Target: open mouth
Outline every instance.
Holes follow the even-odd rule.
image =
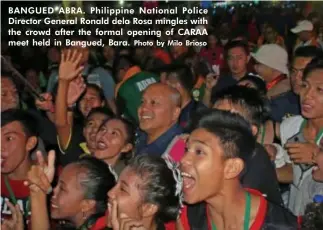
[[[98,141],[97,146],[97,147],[99,150],[103,150],[107,148],[107,145],[102,141]]]
[[[181,175],[183,179],[183,189],[184,193],[187,193],[193,189],[196,182],[194,178],[191,174],[185,172],[181,172]]]
[[[144,115],[140,117],[140,120],[143,121],[149,120],[153,119],[153,116]]]
[[[51,208],[54,209],[58,209],[59,207],[57,205],[52,202],[51,203]]]

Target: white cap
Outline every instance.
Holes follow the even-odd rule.
[[[258,62],[272,68],[281,72],[288,75],[289,71],[288,70],[288,55],[285,49],[284,50],[281,46],[274,44],[267,44],[262,46],[258,49],[256,53],[251,53],[251,56]]]
[[[291,29],[291,32],[296,33],[294,34],[299,33],[303,31],[312,31],[314,27],[313,26],[312,22],[311,22],[307,20],[302,20],[304,21],[299,21],[297,24],[297,26]]]

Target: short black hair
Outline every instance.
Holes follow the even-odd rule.
[[[306,206],[306,208],[305,213],[302,219],[302,229],[304,230],[323,229],[323,203],[311,203]]]
[[[114,65],[114,69],[115,71],[119,71],[121,69],[125,69],[125,68],[127,69],[135,65],[135,61],[128,55],[120,55],[115,61]]]
[[[250,81],[255,85],[257,90],[264,95],[265,95],[267,94],[267,90],[265,81],[261,78],[257,76],[250,74],[249,74],[244,77],[240,79],[238,83],[244,81]]]
[[[174,177],[171,169],[169,169],[164,159],[158,156],[142,154],[137,156],[132,160],[128,166],[137,174],[142,178],[144,182],[143,191],[143,202],[148,203],[154,204],[158,206],[158,210],[155,217],[156,221],[161,223],[165,223],[176,220],[178,216],[179,212],[181,208],[180,201],[180,196],[175,195],[177,182]]]
[[[249,47],[247,43],[247,42],[239,40],[235,40],[231,41],[227,44],[226,44],[224,48],[225,52],[225,55],[227,58],[228,54],[228,53],[231,49],[239,47],[243,49],[245,51],[246,55],[249,55]]]
[[[108,165],[103,161],[94,157],[90,156],[86,156],[71,164],[74,164],[86,170],[86,178],[81,181],[80,183],[83,189],[84,189],[84,193],[85,199],[92,199],[96,201],[96,214],[99,213],[103,214],[107,207],[107,192],[113,188],[116,183],[116,179],[114,175],[111,171]]]
[[[98,108],[93,108],[89,113],[87,117],[88,120],[91,115],[92,117],[92,115],[97,113],[106,115],[109,118],[113,118],[115,116],[111,109],[107,107],[96,107]]]
[[[323,58],[323,51],[315,46],[303,46],[298,48],[297,48],[294,54],[294,58],[299,57],[306,57],[315,59],[318,58]]]
[[[250,123],[246,121],[243,117],[238,114],[227,111],[223,111],[215,109],[206,109],[198,113],[199,114],[191,124],[191,131],[198,129],[204,129],[216,136],[219,140],[224,154],[224,158],[241,158],[244,162],[248,162],[253,153],[255,148],[256,142],[255,138],[252,133]]]
[[[177,64],[179,65],[174,65],[169,67],[167,71],[169,77],[169,74],[174,73],[179,82],[183,87],[186,91],[190,93],[193,89],[195,84],[195,78],[191,70],[187,65],[183,64]]]
[[[37,137],[39,135],[37,127],[37,120],[29,113],[23,110],[19,109],[11,109],[1,112],[1,127],[3,127],[8,124],[16,121],[20,123],[22,125],[24,133],[25,133],[27,137],[31,137],[33,136]]]
[[[216,95],[216,99],[215,103],[219,101],[227,100],[234,105],[240,106],[243,110],[239,114],[247,120],[250,124],[254,125],[259,128],[265,121],[269,119],[270,109],[268,101],[264,95],[260,93],[257,89],[251,88],[244,86],[240,86],[236,85],[228,88],[225,90],[221,91]]]
[[[304,71],[303,78],[304,81],[307,78],[310,73],[316,70],[321,69],[323,70],[323,59],[321,58],[315,58],[317,59],[312,59],[312,60],[306,67]]]

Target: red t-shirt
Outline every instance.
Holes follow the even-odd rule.
[[[11,189],[13,192],[16,200],[19,205],[21,210],[24,217],[28,216],[26,223],[28,226],[28,230],[30,227],[30,221],[31,209],[29,196],[30,196],[29,188],[23,184],[25,182],[22,180],[11,180],[11,179],[7,177],[9,185],[10,185]],[[10,196],[9,190],[5,182],[5,176],[1,174],[1,220],[11,218],[11,212],[9,207],[6,203],[5,200],[10,200],[8,201],[12,202]]]

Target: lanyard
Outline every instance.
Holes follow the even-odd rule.
[[[251,207],[251,196],[249,192],[246,192],[246,203],[244,219],[244,230],[248,230],[249,228],[250,217]],[[217,230],[217,229],[214,223],[212,221],[212,230]]]
[[[266,87],[268,91],[271,89],[279,83],[285,79],[286,79],[286,75],[281,75],[277,77],[271,81],[267,83]]]
[[[266,131],[266,127],[264,126],[267,124],[263,124],[265,125],[261,126],[260,130],[261,134],[261,140],[260,144],[263,145],[264,143]]]
[[[12,202],[14,206],[15,205],[17,204],[17,200],[11,187],[7,176],[4,177],[5,185],[9,193],[11,204]],[[29,196],[26,204],[26,208],[25,206],[26,209],[24,213],[24,216],[27,218],[29,214],[30,206],[30,198]]]

